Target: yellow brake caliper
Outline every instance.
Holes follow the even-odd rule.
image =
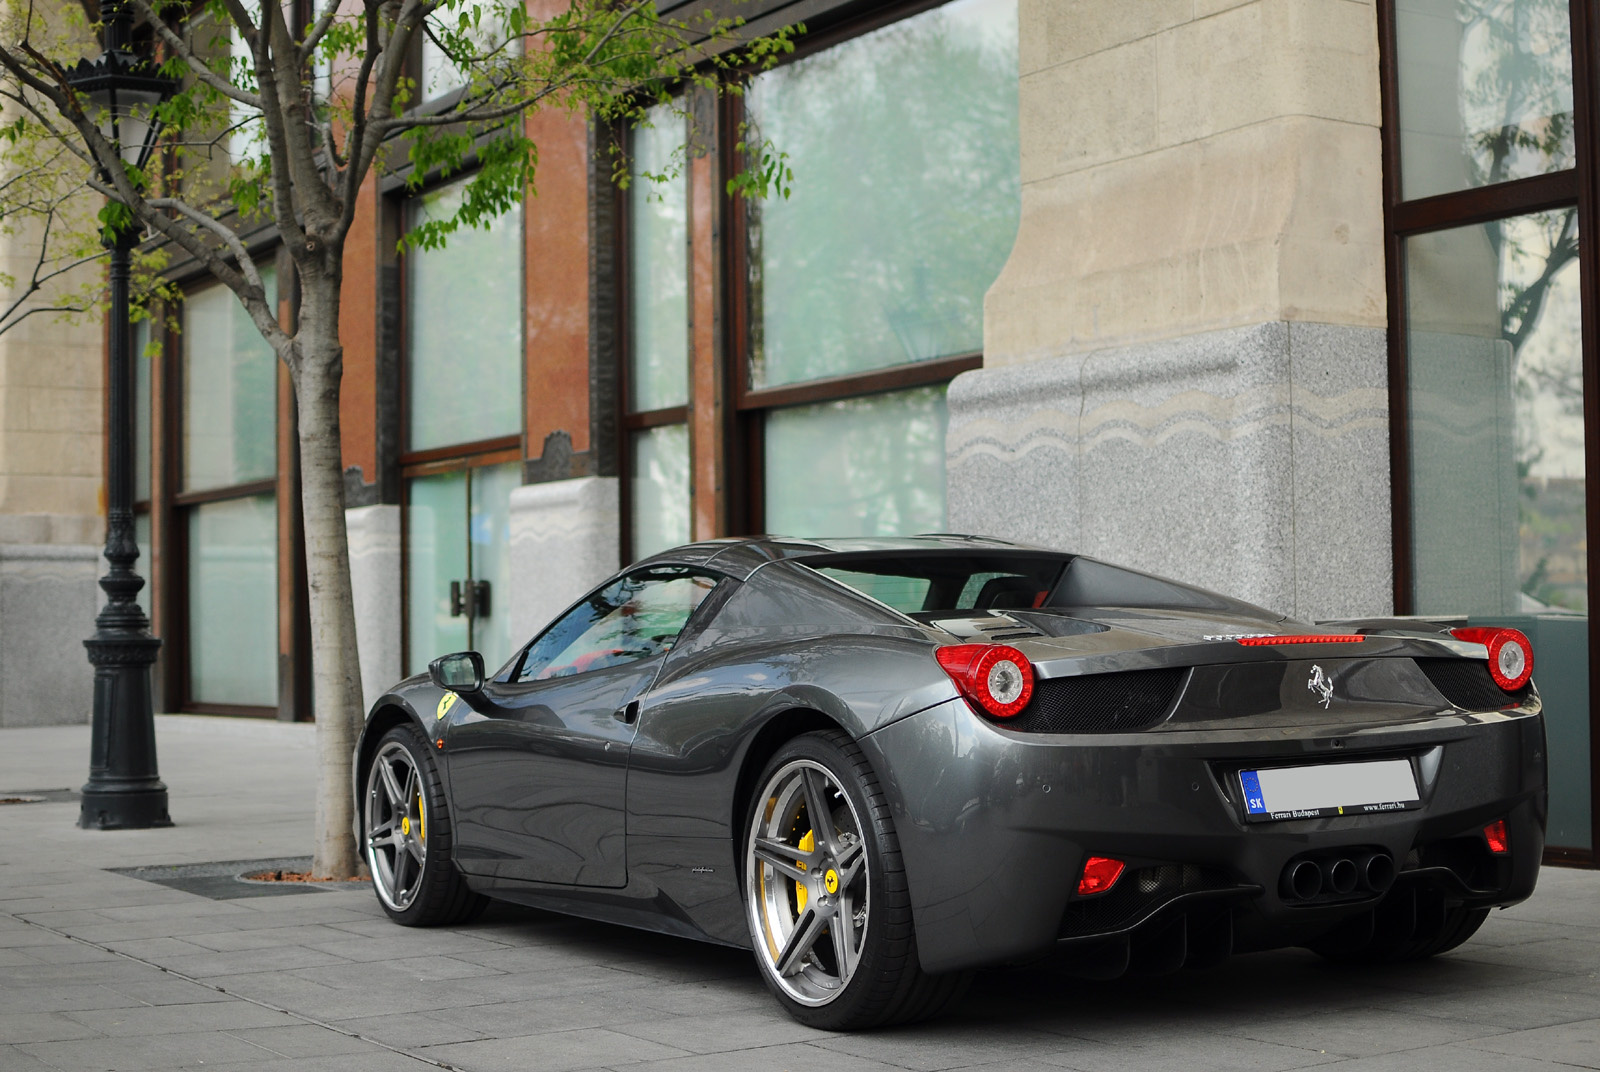
[[[808,898],[807,890],[803,883],[796,881],[797,915],[804,912]],[[810,829],[798,843],[798,847],[802,852],[809,853],[815,850],[815,831]],[[797,861],[797,866],[802,870],[807,870],[804,862]]]
[[[422,797],[419,792],[417,800],[418,816],[419,820],[418,827],[418,835],[419,839],[425,846],[425,812]]]

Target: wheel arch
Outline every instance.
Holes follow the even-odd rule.
[[[744,854],[739,848],[745,836],[745,825],[752,797],[756,790],[761,771],[784,744],[805,733],[820,730],[845,730],[837,720],[818,710],[806,707],[796,707],[781,712],[770,718],[755,734],[746,750],[735,785],[729,827],[734,834],[735,859],[739,861],[741,881],[745,864]]]
[[[355,836],[359,844],[361,837],[361,810],[364,775],[376,751],[379,741],[394,727],[408,723],[417,725],[426,739],[426,729],[414,712],[400,702],[391,698],[386,701],[380,701],[366,721],[352,759],[352,792],[356,807],[354,816]]]

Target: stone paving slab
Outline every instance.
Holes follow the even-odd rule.
[[[1025,1072],[1144,1070],[1266,1072],[1313,1068],[1353,1072],[1428,1069],[1552,1072],[1600,1065],[1600,873],[1549,868],[1530,902],[1493,916],[1473,941],[1435,961],[1377,969],[1338,969],[1301,950],[1241,957],[1212,972],[1103,984],[1071,981],[1042,968],[981,974],[960,1008],[939,1022],[868,1034],[834,1035],[795,1024],[767,996],[747,953],[501,905],[470,926],[423,931],[395,927],[364,888],[217,900],[109,870],[302,856],[310,842],[313,757],[310,727],[161,715],[157,740],[177,826],[162,831],[80,832],[70,800],[0,807],[0,1072],[168,1069],[251,1072],[402,1072],[443,1068],[634,1072],[954,1072],[961,1069]],[[80,784],[86,772],[87,728],[0,729],[0,796],[33,786]]]

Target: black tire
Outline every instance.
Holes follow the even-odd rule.
[[[393,728],[381,738],[364,773],[362,816],[362,849],[380,905],[392,920],[407,926],[433,926],[463,923],[477,916],[487,904],[487,898],[470,890],[452,862],[452,836],[448,804],[427,742],[415,726],[408,723]]]
[[[758,968],[769,989],[793,1019],[812,1027],[843,1031],[911,1022],[942,1012],[963,995],[971,973],[932,975],[923,971],[918,958],[908,886],[888,805],[877,778],[859,747],[841,731],[821,731],[801,735],[780,748],[763,770],[745,820],[743,850],[746,914]],[[811,821],[812,799],[829,810],[829,823],[820,829]]]

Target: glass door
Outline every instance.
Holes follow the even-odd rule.
[[[521,481],[520,463],[512,462],[417,477],[407,481],[406,540],[407,630],[407,673],[420,673],[438,655],[461,650],[479,650],[491,671],[509,659],[513,645],[509,630],[509,494]]]

